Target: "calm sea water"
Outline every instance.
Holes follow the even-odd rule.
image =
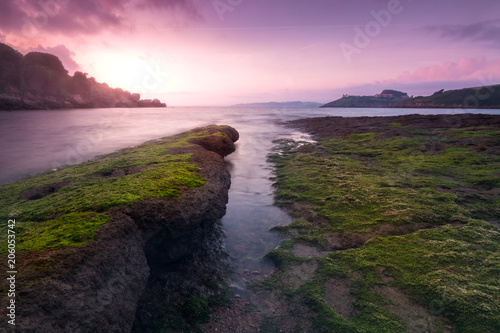
[[[410,114],[414,113],[427,114],[483,113],[500,114],[500,110],[412,109],[333,109],[261,108],[181,107],[183,108],[109,109],[35,111],[0,112],[0,185],[46,170],[58,168],[64,165],[81,163],[94,157],[151,140],[174,134],[200,126],[209,124],[230,125],[239,131],[240,139],[237,143],[237,151],[226,158],[229,163],[232,181],[226,215],[222,221],[227,233],[226,246],[236,270],[235,287],[244,289],[244,270],[257,271],[261,277],[272,269],[263,264],[262,256],[279,244],[279,237],[268,231],[271,226],[290,223],[290,218],[273,204],[273,193],[271,183],[272,170],[267,160],[274,139],[286,137],[300,138],[305,135],[284,127],[282,122],[300,118],[326,116],[378,116]]]

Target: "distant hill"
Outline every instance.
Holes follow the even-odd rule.
[[[435,92],[432,96],[423,97],[419,96],[405,101],[397,106],[404,108],[500,108],[500,85],[493,85],[491,86],[486,86],[446,91],[442,90]]]
[[[354,96],[344,95],[342,98],[327,104],[321,107],[360,107],[383,108],[393,107],[398,108],[489,108],[500,109],[500,85],[486,86],[444,91],[444,89],[437,91],[433,95],[425,97],[421,96],[409,98],[407,94],[396,90],[385,90],[380,94],[373,96]]]
[[[97,108],[120,107],[165,107],[166,105],[158,100],[141,100],[139,94],[133,94],[118,88],[110,88],[106,83],[99,83],[92,77],[88,78],[86,73],[75,72],[73,76],[69,75],[59,58],[52,54],[37,52],[30,52],[24,56],[20,53],[6,44],[0,43],[0,110],[27,110],[73,108]]]
[[[230,106],[232,107],[274,107],[281,108],[285,107],[292,108],[317,108],[321,106],[323,104],[314,102],[308,102],[294,101],[292,102],[276,102],[258,103],[254,103],[238,104]]]
[[[380,94],[373,96],[353,96],[345,95],[340,99],[326,104],[320,107],[361,107],[380,108],[393,107],[398,105],[409,98],[408,94],[400,91],[392,90],[385,90]]]

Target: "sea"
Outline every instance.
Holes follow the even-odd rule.
[[[292,108],[171,107],[165,108],[137,108],[49,110],[0,112],[0,186],[47,170],[54,170],[66,165],[78,164],[117,150],[175,134],[208,124],[229,125],[238,130],[241,139],[237,142],[237,150],[226,158],[232,181],[226,215],[222,220],[226,235],[226,248],[238,278],[250,272],[263,276],[272,272],[272,267],[264,262],[263,258],[266,253],[279,245],[280,236],[270,231],[273,226],[289,224],[292,220],[284,211],[273,205],[272,167],[267,160],[276,139],[287,138],[298,140],[312,140],[308,135],[285,126],[285,122],[301,118],[332,116],[352,117],[361,116],[387,116],[413,114],[444,114],[475,113],[500,114],[500,110],[357,108]],[[237,278],[233,278],[233,286],[236,290],[245,291],[244,282]]]

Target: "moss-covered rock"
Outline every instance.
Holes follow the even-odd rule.
[[[234,148],[235,130],[228,127],[214,125],[184,133],[104,156],[83,164],[63,168],[0,187],[0,215],[2,220],[16,219],[17,266],[17,287],[16,302],[18,306],[16,327],[26,331],[94,331],[99,332],[130,331],[135,318],[136,308],[150,274],[188,254],[199,239],[225,214],[230,178],[223,157]],[[220,149],[208,150],[192,142],[208,136],[217,138]],[[2,250],[6,256],[6,225],[2,224]],[[7,284],[2,284],[1,297],[5,301]]]
[[[267,256],[279,266],[273,277],[256,288],[279,290],[285,299],[302,299],[301,305],[313,312],[313,332],[497,332],[500,328],[500,237],[500,210],[498,165],[500,161],[500,116],[476,115],[456,115],[343,118],[338,117],[300,120],[291,123],[313,134],[317,144],[277,141],[277,153],[270,157],[276,167],[276,203],[300,219],[288,226],[276,228],[287,240]],[[306,274],[299,269],[305,263],[316,269]],[[288,315],[292,320],[297,317],[292,309]]]

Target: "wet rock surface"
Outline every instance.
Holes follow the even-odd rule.
[[[69,180],[48,185],[46,185],[34,188],[27,190],[22,193],[22,199],[29,200],[35,200],[40,199],[46,196],[58,191],[61,188],[69,184],[71,180],[67,179]]]
[[[467,331],[478,330],[484,322],[485,331],[499,327],[495,315],[481,317],[480,312],[456,310],[458,301],[464,309],[475,306],[475,300],[470,295],[478,292],[472,287],[460,287],[455,298],[442,295],[434,296],[421,292],[425,287],[432,291],[437,280],[439,288],[457,290],[445,274],[429,282],[417,268],[422,263],[428,264],[430,273],[437,275],[448,269],[447,264],[430,260],[432,256],[447,255],[448,250],[434,249],[432,244],[438,240],[426,241],[427,234],[446,239],[448,233],[463,233],[472,255],[481,255],[489,235],[472,239],[473,230],[489,230],[497,236],[499,232],[483,222],[498,226],[498,210],[485,208],[498,199],[497,162],[492,156],[498,156],[500,120],[499,115],[462,114],[458,115],[418,115],[379,117],[326,117],[295,120],[287,125],[304,130],[318,140],[317,144],[304,147],[283,144],[283,158],[277,157],[277,168],[284,170],[276,176],[278,192],[281,185],[285,190],[278,194],[278,203],[299,220],[283,234],[285,240],[279,249],[272,253],[277,268],[268,284],[257,285],[258,294],[263,300],[274,293],[282,306],[295,297],[299,299],[294,307],[286,308],[287,327],[262,311],[261,323],[271,319],[277,325],[270,332],[286,331],[311,332],[323,331],[334,332],[383,331],[434,332]],[[355,178],[361,174],[366,177],[370,170],[377,170],[372,177],[378,182],[385,176],[381,167],[386,160],[367,148],[361,153],[364,146],[374,147],[381,142],[409,142],[420,137],[412,152],[405,152],[411,162],[416,155],[423,161],[443,158],[432,168],[408,163],[393,163],[404,167],[389,174],[389,182],[380,182],[380,189],[399,187],[404,190],[423,187],[422,182],[412,181],[435,173],[438,184],[442,180],[454,182],[453,186],[428,186],[439,197],[425,207],[427,211],[439,203],[441,193],[455,195],[450,204],[479,221],[461,220],[454,217],[416,218],[410,223],[391,223],[387,217],[395,214],[406,218],[408,210],[385,209],[376,223],[361,230],[356,228],[367,218],[367,206],[359,207],[360,202],[369,197],[368,182],[360,182],[362,195],[347,200],[350,191],[356,191]],[[378,247],[396,240],[411,240],[419,250],[430,251],[428,257],[416,260],[406,268],[407,262],[399,257],[389,262],[389,256],[396,251],[396,246]],[[469,155],[457,155],[456,164],[462,163],[463,170],[480,168],[485,164],[485,181],[467,178],[468,173],[451,172],[453,166],[445,165],[443,155],[466,151]],[[483,280],[469,261],[462,266],[459,255],[449,260],[455,276],[474,271],[463,280],[475,284]],[[343,206],[352,207],[346,216],[361,216],[341,231],[335,231],[344,216],[328,219],[328,214]],[[315,325],[299,329],[294,329],[304,309],[312,311],[306,321]],[[410,253],[412,249],[409,241],[398,244],[400,257]],[[338,180],[328,193],[313,197],[320,187],[332,183],[334,179]],[[397,148],[386,145],[384,150],[390,152],[403,151],[404,146]],[[332,200],[341,203],[328,210],[318,212],[319,208],[330,207]],[[310,183],[299,180],[301,173],[308,173]],[[462,162],[467,156],[477,156],[477,162]],[[358,164],[364,172],[353,172],[352,165]],[[348,188],[345,192],[341,191],[332,199],[334,191],[340,188]],[[488,281],[497,284],[497,276],[490,275]],[[497,261],[498,257],[494,250],[487,254]],[[374,202],[374,207],[383,207],[380,199]],[[418,278],[423,282],[417,287],[411,289]],[[405,281],[398,273],[406,269]],[[361,324],[366,316],[371,316],[366,325]],[[459,242],[450,235],[448,243]],[[423,196],[418,194],[412,201],[416,202]],[[485,293],[484,300],[495,296]],[[296,173],[292,172],[296,165],[301,166]],[[373,258],[380,256],[377,267]],[[363,265],[352,264],[366,259]],[[344,169],[337,167],[346,162]],[[364,136],[369,139],[356,141]],[[350,144],[341,145],[350,139]],[[308,201],[307,194],[314,198]],[[387,328],[391,321],[392,329]]]
[[[488,125],[492,127],[500,127],[500,120],[498,116],[481,114],[467,114],[449,115],[445,114],[435,115],[429,115],[411,114],[413,115],[374,117],[357,117],[353,118],[345,117],[331,117],[309,118],[302,119],[291,122],[289,125],[306,131],[316,137],[345,137],[352,134],[371,132],[386,132],[383,137],[386,138],[409,135],[397,127],[393,127],[391,131],[387,132],[387,125],[394,124],[404,123],[405,126],[417,129],[422,129],[429,130],[443,128],[464,128]]]
[[[318,204],[288,200],[286,208],[295,218],[304,222],[282,234],[284,241],[274,255],[276,266],[267,274],[256,272],[246,266],[237,267],[238,283],[233,290],[234,306],[217,311],[210,322],[202,327],[208,332],[355,332],[362,331],[373,332],[383,331],[372,322],[363,327],[360,323],[367,314],[375,318],[378,314],[393,325],[388,331],[429,332],[454,332],[456,323],[431,306],[436,302],[444,307],[442,300],[431,299],[431,302],[417,302],[411,293],[402,287],[395,272],[384,265],[384,257],[377,267],[370,267],[365,270],[352,269],[350,263],[361,258],[342,261],[338,260],[345,254],[356,251],[361,251],[371,244],[387,237],[395,239],[414,234],[439,233],[443,224],[424,219],[411,224],[383,223],[365,228],[362,232],[355,231],[341,232],[326,230],[316,240],[311,235],[319,236],[318,228],[327,228],[330,224],[317,213]],[[336,117],[305,119],[289,122],[291,126],[305,130],[316,138],[337,138],[341,140],[353,134],[377,133],[375,141],[393,138],[410,138],[414,135],[446,136],[455,134],[456,129],[483,130],[487,128],[494,130],[500,127],[500,118],[496,116],[466,114],[458,115],[371,117],[342,118]],[[418,149],[428,156],[436,156],[454,145],[474,150],[498,149],[498,141],[479,136],[470,138],[457,136],[454,142],[426,139]],[[454,188],[436,188],[437,191],[458,194],[460,200],[476,195],[495,196],[494,189],[479,186],[473,189],[462,186]],[[296,154],[315,154],[320,157],[329,154],[318,145],[294,146]],[[352,157],[370,167],[376,166],[370,159],[353,154]],[[464,222],[450,225],[458,229],[464,227]],[[373,278],[378,279],[372,287],[365,289],[364,285],[371,286]],[[351,204],[355,207],[360,202],[352,200]],[[364,303],[363,292],[370,301]],[[240,287],[246,283],[249,290]],[[377,309],[372,308],[381,299]],[[301,193],[305,188],[299,188],[297,192]],[[496,221],[487,221],[494,225]],[[474,244],[480,250],[484,249]]]
[[[206,180],[203,186],[183,191],[177,198],[152,198],[138,201],[129,206],[117,206],[109,209],[110,221],[97,230],[94,241],[81,246],[37,251],[18,252],[18,283],[16,328],[24,332],[130,332],[138,315],[137,331],[141,331],[141,319],[145,316],[138,309],[142,309],[140,299],[148,299],[150,295],[155,294],[169,301],[184,296],[176,294],[177,290],[189,290],[189,286],[200,284],[199,277],[223,275],[228,271],[228,264],[224,257],[221,229],[216,223],[225,214],[230,178],[223,156],[234,147],[233,141],[226,135],[220,135],[216,150],[210,151],[199,145],[193,145],[180,149],[178,153],[193,154],[191,162],[199,166],[199,173]],[[56,183],[53,187],[37,189],[25,195],[30,198],[57,188]],[[0,331],[10,332],[4,326]],[[237,132],[231,129],[234,139]]]

